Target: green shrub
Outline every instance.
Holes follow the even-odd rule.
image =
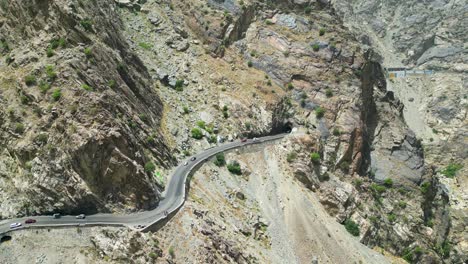
[[[36,136],[35,141],[39,142],[39,143],[43,144],[47,143],[48,139],[48,135],[44,133],[40,133],[42,134],[39,134]]]
[[[347,161],[342,161],[339,166],[340,169],[345,172],[348,172],[350,167],[350,163]]]
[[[313,163],[318,164],[320,163],[320,158],[321,160],[320,154],[316,152],[312,152],[310,155],[310,158]]]
[[[184,114],[188,114],[190,111],[188,106],[184,106],[183,109]]]
[[[157,258],[157,254],[153,252],[150,252],[148,255],[148,257],[152,259],[156,259]]]
[[[90,86],[86,84],[84,84],[81,86],[84,90],[89,91],[93,91],[93,88]]]
[[[175,256],[175,252],[173,247],[171,246],[169,249],[169,253],[172,258],[176,257]]]
[[[313,44],[315,45],[312,45],[313,50],[317,52],[318,51],[320,50],[320,46],[317,44]]]
[[[429,182],[424,182],[420,187],[420,191],[424,194],[426,194],[431,186],[431,183]]]
[[[291,163],[292,162],[297,158],[297,154],[295,152],[291,152],[287,154],[287,162]]]
[[[202,131],[198,128],[194,128],[191,130],[191,134],[193,138],[197,139],[201,139],[203,136],[203,135]]]
[[[391,213],[387,215],[387,219],[391,222],[395,222],[396,218],[396,215],[393,213]]]
[[[265,22],[267,25],[272,25],[273,23],[270,19],[266,19]]]
[[[55,55],[55,54],[54,50],[50,47],[48,47],[46,51],[46,55],[47,57],[51,57]]]
[[[407,261],[407,262],[412,263],[414,258],[413,254],[411,250],[407,248],[403,252],[402,258]]]
[[[327,89],[326,89],[325,93],[328,98],[332,97],[333,95],[333,91],[329,88]]]
[[[344,221],[345,228],[348,232],[354,236],[359,236],[360,232],[359,227],[353,220],[349,219],[348,219]]]
[[[27,75],[24,79],[25,83],[27,86],[31,86],[36,85],[37,81],[36,82],[36,77],[33,75]]]
[[[25,130],[25,128],[23,124],[21,123],[17,123],[16,122],[15,127],[14,129],[15,133],[22,134]]]
[[[93,56],[92,52],[92,48],[88,47],[86,47],[83,52],[84,52],[84,53],[86,57],[87,58],[91,58]]]
[[[375,198],[381,197],[379,196],[386,191],[386,187],[381,185],[375,184],[377,183],[373,183],[370,185],[370,189]]]
[[[54,66],[51,65],[47,65],[45,68],[45,70],[46,74],[49,79],[50,80],[52,81],[56,79],[57,77],[57,73],[55,71]]]
[[[356,188],[357,187],[358,188],[362,186],[363,182],[362,179],[355,179],[353,182]]]
[[[206,125],[204,121],[200,120],[196,122],[197,126],[202,129],[205,129]]]
[[[142,48],[146,50],[149,50],[154,46],[150,44],[145,42],[140,42],[138,45]]]
[[[393,180],[390,178],[386,178],[384,181],[384,186],[385,186],[389,188],[391,188],[393,185]]]
[[[182,80],[177,80],[175,84],[175,87],[176,91],[183,91],[183,89],[184,81]]]
[[[58,88],[54,90],[52,94],[52,97],[54,101],[58,101],[61,97],[62,96],[61,89]]]
[[[326,33],[326,30],[323,28],[322,27],[319,31],[319,35],[322,36]]]
[[[247,63],[248,67],[252,67],[253,66],[253,62],[249,60]]]
[[[92,21],[88,19],[85,19],[80,21],[80,25],[87,31],[92,31]]]
[[[242,173],[240,165],[237,161],[234,161],[227,165],[227,167],[228,171],[232,173],[237,175],[241,175]]]
[[[315,111],[316,117],[319,119],[323,117],[325,113],[325,109],[324,109],[321,107],[317,107]]]
[[[216,154],[216,158],[214,162],[215,165],[219,167],[224,166],[226,163],[224,153],[221,152],[221,153]]]
[[[154,163],[150,161],[146,163],[144,167],[145,171],[151,173],[155,171],[156,167]]]
[[[408,202],[403,201],[399,201],[398,204],[398,206],[404,209],[405,207],[406,209],[407,203]]]
[[[139,114],[139,116],[140,120],[144,122],[145,123],[147,123],[149,120],[146,114]]]
[[[288,90],[290,90],[294,89],[294,85],[292,83],[288,83],[287,86]]]
[[[50,91],[51,85],[47,82],[41,81],[39,84],[39,88],[41,92],[42,93],[46,93],[49,89]]]
[[[334,136],[339,136],[341,133],[339,129],[338,128],[334,128],[332,132]]]
[[[464,167],[460,164],[457,164],[451,163],[443,170],[441,172],[443,175],[449,178],[451,178],[455,177],[457,172]]]
[[[312,10],[313,9],[309,6],[307,6],[307,8],[306,6],[304,10],[305,14],[310,14]]]
[[[445,240],[443,243],[439,244],[436,246],[436,250],[439,254],[440,255],[444,258],[445,258],[449,257],[451,249],[451,247],[448,241]]]
[[[113,89],[117,87],[117,84],[115,80],[111,80],[109,81],[108,82],[108,86]]]

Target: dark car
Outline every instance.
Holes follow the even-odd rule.
[[[25,219],[25,224],[29,224],[36,223],[36,220],[34,219],[27,219],[26,221]]]
[[[193,157],[189,160],[194,161],[196,160],[196,157]]]
[[[243,138],[242,137],[241,142],[246,142],[247,140],[247,138]]]

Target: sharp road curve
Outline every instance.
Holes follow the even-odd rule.
[[[245,146],[254,144],[258,144],[283,138],[286,134],[279,134],[277,135],[262,137],[255,140],[251,138],[244,142],[238,141],[228,143],[208,149],[185,160],[176,168],[164,192],[165,195],[156,208],[150,211],[139,212],[125,215],[109,214],[100,214],[88,215],[83,219],[76,219],[76,216],[65,216],[55,219],[51,216],[34,216],[4,220],[0,222],[0,235],[9,232],[28,228],[43,228],[89,226],[126,226],[144,231],[148,230],[153,226],[162,221],[166,220],[171,214],[176,212],[183,204],[186,198],[186,186],[188,175],[198,168],[197,166],[219,153]],[[16,228],[9,228],[12,223],[21,223],[22,225]],[[28,219],[35,219],[36,223],[28,224],[24,223]],[[194,156],[196,160],[191,160]]]

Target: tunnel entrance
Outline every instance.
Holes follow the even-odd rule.
[[[292,122],[289,122],[288,120],[288,122],[276,124],[277,125],[273,127],[270,133],[272,135],[286,133],[291,133],[293,126]]]
[[[2,236],[0,240],[0,243],[6,242],[11,240],[13,238],[10,236]]]

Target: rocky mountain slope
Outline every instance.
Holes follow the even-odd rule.
[[[155,207],[172,167],[186,156],[224,141],[279,132],[294,126],[294,133],[275,146],[226,155],[227,162],[239,161],[240,175],[231,175],[224,166],[205,165],[194,177],[187,203],[168,225],[155,233],[138,235],[124,230],[103,230],[100,234],[83,233],[82,249],[88,248],[92,254],[68,252],[64,259],[74,259],[73,253],[89,261],[111,260],[117,262],[147,263],[152,261],[270,263],[319,261],[328,263],[404,261],[393,256],[399,256],[411,263],[462,263],[466,258],[466,110],[466,98],[461,96],[466,89],[466,55],[462,1],[432,1],[424,8],[414,1],[247,1],[219,0],[63,1],[2,1],[0,17],[1,60],[0,65],[0,99],[5,107],[0,110],[0,159],[1,217],[52,213],[127,212]],[[434,76],[387,80],[384,67],[424,67],[438,70]],[[14,262],[25,256],[4,253],[6,262]],[[429,37],[417,28],[437,28]],[[117,246],[111,243],[117,236],[123,240]],[[13,240],[12,249],[25,243]]]

